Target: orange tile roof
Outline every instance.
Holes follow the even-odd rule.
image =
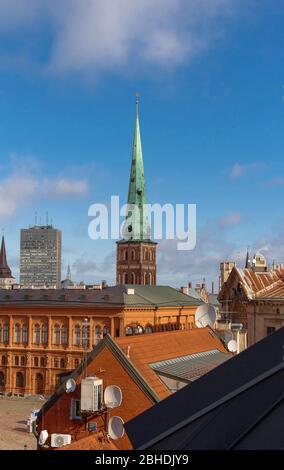
[[[284,298],[284,269],[272,270],[265,272],[255,272],[251,269],[245,269],[235,268],[237,272],[244,290],[246,294],[249,299],[263,299]]]
[[[166,332],[116,338],[116,342],[126,355],[129,347],[129,359],[142,375],[148,384],[162,400],[171,394],[168,389],[149,365],[149,364],[201,352],[209,351],[215,349],[229,354],[222,342],[210,328],[206,328]]]
[[[111,439],[106,437],[103,433],[95,433],[80,439],[73,442],[69,445],[58,448],[55,450],[119,450]]]

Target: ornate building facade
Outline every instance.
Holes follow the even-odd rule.
[[[138,106],[138,95],[136,102],[136,114],[134,138],[132,154],[127,207],[127,214],[124,226],[124,238],[117,243],[117,257],[116,261],[117,271],[117,284],[156,285],[156,243],[150,240],[150,227],[146,211],[146,196],[144,172],[142,149],[140,130]]]
[[[221,304],[221,310],[223,318],[237,325],[242,324],[247,333],[247,340],[248,346],[252,345],[278,329],[284,326],[284,271],[283,267],[277,268],[268,268],[265,260],[262,255],[258,254],[254,257],[252,265],[247,257],[245,270],[234,266],[227,280],[223,285],[219,296],[219,300]]]
[[[90,351],[107,332],[113,337],[147,334],[166,331],[195,328],[195,312],[200,303],[197,299],[185,295],[170,287],[158,286],[136,286],[130,289],[126,286],[116,286],[100,290],[90,289],[83,290],[63,289],[17,289],[0,291],[0,393],[29,394],[50,394],[68,371],[75,369],[81,362],[86,351]]]

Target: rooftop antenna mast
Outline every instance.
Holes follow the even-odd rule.
[[[46,212],[46,226],[48,226],[49,219],[49,215],[47,210]]]
[[[83,322],[82,329],[83,357],[83,376],[85,379],[87,375],[88,349],[90,337],[89,333],[90,331],[90,326],[88,318],[85,318]]]
[[[35,212],[35,226],[39,225],[38,224],[38,214],[36,210]]]

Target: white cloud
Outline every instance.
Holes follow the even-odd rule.
[[[234,180],[246,176],[251,175],[255,172],[259,171],[265,167],[265,164],[257,162],[252,163],[248,164],[243,164],[235,163],[231,169],[230,172],[230,178]]]
[[[81,197],[87,194],[89,187],[87,181],[80,179],[72,179],[56,177],[53,179],[47,179],[41,175],[35,159],[29,157],[23,158],[12,155],[10,159],[11,167],[9,174],[0,180],[0,220],[6,219],[14,215],[20,209],[36,200],[45,199],[52,199],[75,198]]]
[[[109,0],[60,0],[60,2],[51,2],[47,0],[0,0],[0,32],[10,32],[17,28],[17,32],[29,28],[33,30],[43,24],[49,27],[50,49],[50,59],[47,65],[49,72],[80,72],[124,69],[131,72],[138,67],[145,64],[152,65],[174,66],[194,58],[196,54],[211,46],[224,30],[227,23],[255,0]]]
[[[53,199],[69,197],[80,197],[86,195],[88,192],[89,187],[87,182],[83,180],[70,180],[61,178],[53,181],[51,180],[46,180],[44,184],[44,193],[46,193],[46,196]]]
[[[271,188],[279,186],[284,186],[284,177],[280,177],[282,176],[278,177],[277,177],[269,181],[265,184],[266,187]]]

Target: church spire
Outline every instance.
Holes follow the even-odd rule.
[[[250,259],[249,248],[247,248],[247,252],[246,259],[245,267],[246,269],[250,269],[251,267],[251,263]]]
[[[139,94],[136,92],[136,112],[134,136],[131,167],[128,194],[128,208],[126,220],[126,228],[125,236],[127,239],[138,240],[148,240],[150,236],[148,220],[146,212],[146,196],[142,148],[139,118]],[[134,206],[136,210],[130,208]]]
[[[11,271],[8,265],[7,260],[5,243],[4,236],[2,236],[1,250],[0,253],[0,278],[7,278],[12,277]]]
[[[66,278],[67,280],[71,281],[71,273],[70,264],[68,263]]]

